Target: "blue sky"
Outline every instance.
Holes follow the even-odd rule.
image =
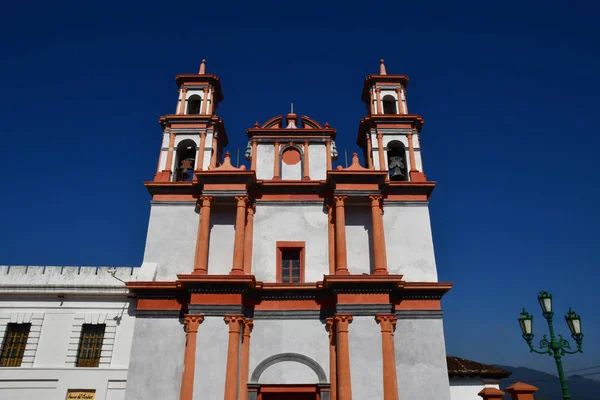
[[[578,2],[576,8],[564,2],[420,2],[256,2],[76,2],[35,2],[5,4],[0,32],[0,118],[2,195],[0,199],[0,263],[22,265],[140,265],[143,254],[150,198],[141,182],[153,179],[160,145],[159,116],[174,111],[177,94],[174,75],[197,72],[200,59],[207,58],[207,71],[221,76],[225,98],[218,111],[226,123],[232,154],[246,146],[245,129],[278,114],[285,114],[293,101],[297,112],[338,129],[338,149],[354,152],[357,126],[366,109],[360,99],[364,76],[377,72],[379,58],[385,58],[388,72],[409,74],[408,107],[425,118],[422,139],[425,173],[438,183],[431,201],[432,224],[440,280],[456,282],[444,301],[447,353],[484,362],[526,366],[554,372],[553,359],[529,354],[515,321],[523,305],[535,314],[534,328],[539,338],[545,331],[535,295],[544,288],[554,294],[558,331],[568,333],[562,317],[570,305],[583,316],[585,354],[565,358],[566,371],[600,364],[600,322],[597,293],[599,200],[597,153],[600,143],[596,123],[600,119],[597,40],[600,32],[595,16],[600,10],[591,2]]]

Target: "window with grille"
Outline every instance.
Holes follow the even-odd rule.
[[[83,324],[80,339],[76,365],[78,367],[98,367],[100,360],[106,324]]]
[[[29,334],[31,327],[31,323],[24,323],[20,324],[16,323],[8,323],[0,354],[0,367],[19,367],[22,362]]]
[[[304,281],[304,242],[277,242],[278,255],[277,266],[277,281],[284,283],[299,283]]]

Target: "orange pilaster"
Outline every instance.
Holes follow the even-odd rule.
[[[187,101],[186,96],[187,98],[187,93],[188,89],[184,87],[181,91],[182,91],[182,95],[180,104],[179,115],[184,115],[185,113],[186,105]]]
[[[380,324],[382,336],[382,350],[383,374],[384,400],[398,400],[398,392],[396,368],[394,338],[394,331],[397,319],[393,314],[376,315],[376,321]]]
[[[209,169],[214,169],[216,166],[217,160],[218,144],[218,140],[216,132],[213,132],[212,145],[212,150],[211,161]]]
[[[349,315],[336,315],[334,319],[335,320],[336,334],[336,370],[337,376],[336,380],[337,386],[337,400],[352,400],[351,375],[350,366],[349,341],[348,337],[349,325],[352,321],[353,317]]]
[[[202,196],[200,200],[201,201],[199,221],[194,266],[194,274],[207,274],[208,252],[210,229],[210,209],[212,198],[212,196]]]
[[[253,222],[254,218],[255,206],[253,205],[249,205],[246,210],[246,225],[244,237],[244,253],[243,268],[244,274],[251,274],[251,269],[253,249]]]
[[[400,114],[405,114],[404,111],[402,97],[402,89],[400,88],[396,88],[397,102],[397,106],[398,108],[397,113]]]
[[[332,170],[332,163],[331,144],[331,140],[327,140],[326,143],[326,147],[327,165],[327,170]]]
[[[280,142],[274,142],[274,174],[273,179],[280,179],[279,162],[279,152],[280,148],[279,143]]]
[[[253,319],[245,319],[243,323],[242,343],[242,347],[240,371],[240,383],[239,400],[248,400],[248,391],[246,390],[246,386],[248,381],[249,371],[249,363],[250,341],[251,332],[253,327]]]
[[[206,100],[208,101],[207,108],[207,113],[208,115],[212,115],[214,111],[214,106],[213,102],[214,90],[213,91],[209,90],[212,88],[208,88],[208,93],[210,96],[210,100]]]
[[[379,170],[386,170],[384,154],[383,138],[383,134],[381,133],[377,133],[378,156],[379,156]]]
[[[240,275],[244,273],[243,267],[244,257],[244,246],[245,248],[244,238],[246,210],[246,206],[248,199],[246,196],[236,196],[235,198],[237,202],[236,209],[236,222],[234,244],[234,250],[232,268],[230,275]]]
[[[229,325],[229,334],[228,345],[227,362],[225,382],[225,389],[224,400],[237,400],[238,388],[239,359],[240,353],[239,349],[240,345],[240,337],[241,327],[244,321],[243,315],[227,315],[224,319],[225,323]]]
[[[376,195],[371,195],[369,198],[371,203],[372,219],[372,243],[374,262],[374,269],[373,274],[382,275],[388,274],[385,240],[382,213],[382,196]]]
[[[204,95],[202,105],[202,109],[201,114],[206,115],[207,106],[208,102],[208,97],[209,89],[210,88],[206,87],[202,90],[204,90]]]
[[[326,324],[328,329],[329,337],[329,350],[330,372],[330,400],[337,400],[337,390],[336,353],[336,347],[335,326],[333,318],[326,318]]]
[[[335,206],[335,231],[336,269],[335,274],[349,274],[347,266],[346,236],[345,227],[345,218],[344,201],[347,196],[339,195],[334,196]]]
[[[204,131],[200,133],[200,141],[197,154],[197,166],[196,170],[203,170],[204,153],[205,151],[206,135],[207,135],[206,131]]]
[[[370,113],[375,115],[376,111],[374,103],[373,94],[373,92],[370,88],[369,92],[370,104]]]
[[[334,208],[332,204],[327,204],[328,218],[328,246],[329,268],[329,274],[334,275],[336,270],[335,259],[335,238],[334,215]]]
[[[375,169],[374,168],[372,153],[372,148],[371,135],[369,131],[367,134],[366,140],[367,146],[367,160],[368,164],[367,167],[371,169]]]
[[[380,88],[376,88],[376,92],[377,108],[378,111],[376,112],[379,114],[383,114],[381,99],[381,90]]]
[[[308,180],[310,180],[309,167],[309,142],[305,140],[304,145],[304,175],[303,179]]]
[[[172,172],[173,152],[174,147],[175,139],[176,136],[174,132],[170,132],[169,140],[169,144],[165,168],[164,170],[167,171]]]
[[[252,146],[251,165],[251,170],[256,170],[257,152],[257,143],[256,141],[252,141]]]
[[[412,132],[407,134],[407,138],[409,145],[409,158],[411,166],[410,168],[410,172],[417,172],[416,163],[414,149],[413,140],[413,136]]]
[[[184,356],[184,364],[182,376],[182,381],[180,393],[180,400],[192,400],[193,396],[196,348],[196,341],[199,324],[203,321],[204,317],[201,315],[186,315],[184,318],[184,323],[186,331],[186,342]]]

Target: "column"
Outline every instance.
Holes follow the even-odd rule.
[[[180,400],[192,400],[193,396],[194,379],[196,348],[196,341],[199,324],[203,322],[204,316],[202,315],[185,315],[184,319],[184,323],[186,331],[186,341],[184,357],[184,363],[182,377],[182,381],[180,393]]]
[[[253,326],[253,319],[244,319],[243,325],[242,342],[242,347],[240,371],[240,379],[239,400],[248,400],[248,394],[247,385],[249,373],[249,363],[250,341],[250,337]]]
[[[251,269],[253,249],[253,224],[255,208],[255,204],[250,204],[246,209],[246,225],[244,237],[244,247],[243,272],[248,275],[251,274]]]
[[[212,147],[212,152],[210,165],[209,169],[214,169],[216,166],[217,161],[218,145],[218,137],[217,133],[213,130]]]
[[[244,238],[246,210],[246,205],[248,200],[248,196],[236,196],[235,199],[237,201],[236,210],[236,222],[234,244],[233,260],[232,269],[230,273],[232,275],[240,275],[244,273],[243,269],[244,249]]]
[[[207,133],[208,132],[204,131],[200,133],[200,141],[197,154],[197,165],[196,170],[203,170],[204,155],[205,149],[205,145]]]
[[[332,163],[331,144],[331,140],[327,140],[326,143],[326,147],[327,165],[327,171],[332,170]]]
[[[202,109],[201,113],[202,115],[206,115],[206,114],[208,99],[209,88],[207,87],[206,87],[203,89],[204,93],[202,105]]]
[[[377,110],[378,110],[377,113],[379,114],[383,114],[381,99],[381,90],[380,88],[376,88],[376,92]]]
[[[335,326],[333,318],[327,318],[326,323],[329,335],[329,350],[330,372],[330,381],[331,385],[330,390],[330,400],[337,400],[337,383],[336,361]]]
[[[241,326],[244,320],[243,316],[239,315],[226,315],[224,319],[225,323],[229,325],[229,329],[228,350],[227,357],[224,400],[237,400],[238,388],[239,357],[240,337]]]
[[[335,274],[336,267],[335,264],[335,238],[334,215],[334,206],[330,203],[327,204],[328,218],[328,246],[329,268],[329,274],[331,275]]]
[[[409,152],[410,168],[410,172],[417,172],[416,165],[414,150],[413,139],[413,134],[412,132],[407,134],[407,138],[409,146]]]
[[[370,88],[369,91],[370,106],[369,109],[371,114],[375,114],[376,112],[374,103],[373,92],[372,88]]]
[[[383,197],[379,195],[371,195],[369,198],[371,203],[372,219],[372,243],[374,262],[374,269],[373,273],[377,275],[388,275],[384,227],[383,229],[382,206],[381,202]]]
[[[188,88],[184,87],[183,89],[182,87],[182,97],[180,105],[179,114],[179,115],[183,115],[185,114],[187,99],[186,100]]]
[[[337,375],[336,379],[337,387],[337,400],[352,400],[351,377],[349,347],[349,341],[348,337],[349,325],[352,321],[353,317],[350,315],[335,315],[336,339],[336,369]]]
[[[404,89],[401,91],[402,97],[402,102],[403,110],[404,114],[408,114],[407,106],[406,95],[406,89]]]
[[[385,165],[384,151],[383,140],[382,141],[383,134],[381,133],[377,133],[378,152],[379,160],[379,170],[386,170],[387,168]]]
[[[307,139],[304,143],[304,175],[303,179],[308,180],[310,180],[309,167],[309,143]]]
[[[252,145],[251,164],[251,170],[256,170],[257,154],[257,143],[256,141],[252,141]]]
[[[211,196],[202,196],[200,199],[201,204],[200,209],[199,221],[194,264],[194,274],[207,274],[208,255],[209,247],[210,223],[210,208],[213,197]]]
[[[339,195],[334,196],[335,206],[335,242],[336,274],[346,275],[349,274],[347,267],[346,241],[345,222],[345,218],[344,201],[347,196]]]
[[[368,131],[366,136],[367,150],[367,156],[368,168],[373,169],[374,169],[373,159],[372,154],[372,147],[371,136],[370,131]]]
[[[384,400],[398,400],[398,392],[394,342],[394,331],[397,318],[392,314],[386,314],[384,315],[376,315],[376,321],[380,324],[382,336],[382,350],[383,372],[383,382]]]
[[[273,179],[280,179],[280,169],[279,171],[280,166],[279,159],[279,151],[280,147],[278,141],[274,141],[274,174]]]
[[[174,132],[170,132],[169,143],[168,151],[167,156],[165,168],[165,170],[172,172],[173,154],[175,138],[176,136]]]
[[[405,114],[402,99],[402,89],[403,88],[399,87],[395,89],[397,97],[397,113],[400,114]]]

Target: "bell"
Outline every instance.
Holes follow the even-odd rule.
[[[394,156],[389,158],[389,167],[391,175],[390,176],[390,180],[397,181],[403,181],[407,180],[406,174],[404,169],[404,165],[402,161],[402,157],[398,156]]]

